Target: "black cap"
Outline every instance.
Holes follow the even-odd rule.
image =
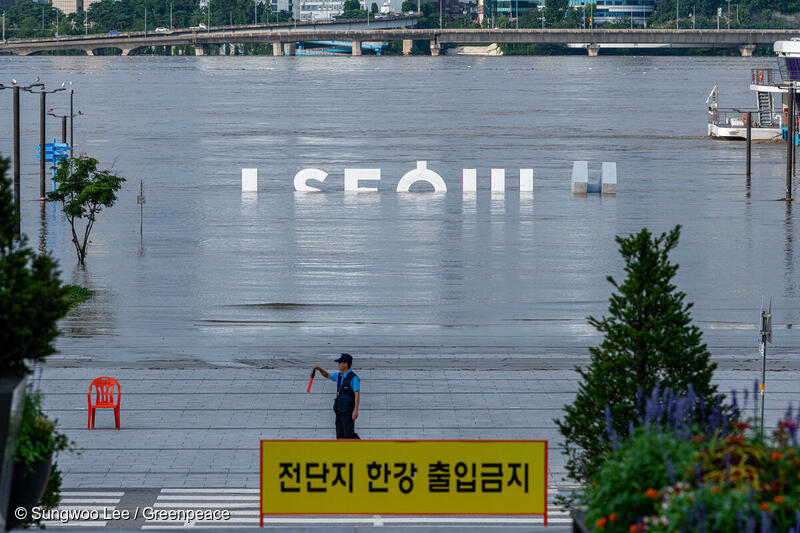
[[[334,361],[338,363],[342,362],[350,364],[352,364],[353,359],[351,355],[347,353],[342,353],[339,358]]]

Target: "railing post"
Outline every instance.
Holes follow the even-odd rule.
[[[793,82],[789,90],[789,92],[787,131],[787,144],[786,177],[786,191],[785,198],[788,202],[792,200],[792,172],[794,136],[795,108],[794,110],[795,90]]]
[[[747,115],[746,155],[746,177],[749,182],[751,175],[751,148],[752,134],[751,130],[752,126],[752,112],[748,112]]]

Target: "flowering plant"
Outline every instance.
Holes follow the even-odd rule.
[[[645,406],[639,425],[624,441],[615,443],[615,449],[606,455],[591,483],[584,490],[580,500],[587,508],[586,522],[591,531],[670,533],[684,531],[731,532],[729,531],[800,533],[800,447],[797,440],[798,420],[789,409],[770,438],[762,439],[760,428],[738,419],[726,421],[710,415],[700,423],[668,423],[651,424],[647,416],[658,409]],[[647,402],[663,402],[665,394],[655,394]],[[740,415],[734,397],[734,406],[729,412]],[[609,440],[615,442],[617,437],[609,430]]]

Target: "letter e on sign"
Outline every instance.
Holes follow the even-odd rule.
[[[374,187],[359,187],[359,181],[380,181],[380,169],[345,169],[344,174],[344,191],[347,193],[356,192],[354,193],[369,192],[376,192],[379,190]]]

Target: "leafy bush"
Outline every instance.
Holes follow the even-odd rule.
[[[66,297],[72,308],[87,300],[93,295],[93,291],[84,287],[76,285],[65,285],[65,287],[68,291]]]
[[[798,420],[789,409],[769,440],[762,439],[760,429],[745,421],[729,422],[727,413],[742,414],[735,406],[711,411],[710,416],[699,416],[699,422],[685,423],[695,417],[685,409],[673,407],[687,402],[689,397],[675,399],[666,391],[648,398],[635,428],[626,439],[619,441],[609,422],[609,441],[614,449],[604,455],[592,482],[586,486],[579,500],[587,507],[586,523],[594,531],[635,533],[641,531],[664,533],[699,531],[710,533],[727,533],[732,531],[798,533],[800,528],[800,448],[797,441]],[[651,420],[684,420],[680,423],[652,424]],[[702,398],[697,398],[695,411],[702,412]],[[685,412],[688,416],[676,417],[675,412]]]
[[[640,517],[655,514],[660,500],[659,488],[675,482],[676,475],[691,464],[694,449],[691,442],[670,433],[639,428],[633,435],[607,456],[594,477],[595,482],[587,486],[581,502],[589,507],[586,522],[601,528],[605,523],[605,531],[627,532],[630,524],[635,524]]]
[[[39,391],[28,392],[25,398],[23,412],[17,442],[15,461],[31,468],[34,462],[49,460],[59,451],[71,449],[72,445],[65,435],[56,430],[56,422],[49,420],[44,414],[41,407],[42,397]]]

